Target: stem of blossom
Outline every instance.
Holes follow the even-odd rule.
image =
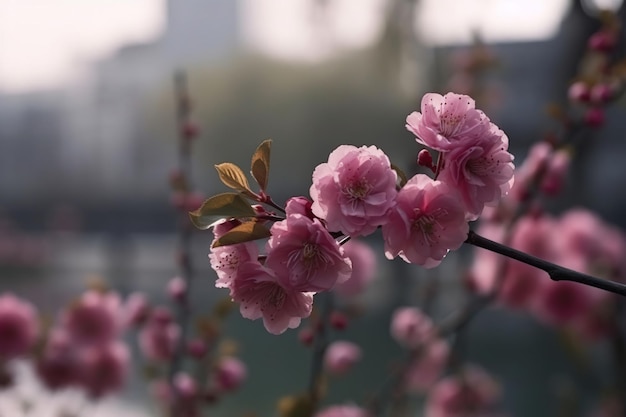
[[[551,279],[555,281],[570,281],[579,283],[608,291],[619,295],[626,296],[626,285],[613,281],[602,279],[568,269],[563,267],[509,247],[488,239],[470,231],[465,242],[472,245],[483,248],[540,269],[548,273]]]
[[[330,317],[334,307],[333,293],[328,292],[324,292],[316,294],[316,297],[323,297],[321,304],[321,312],[315,334],[313,348],[313,354],[309,386],[309,396],[311,403],[311,409],[313,413],[316,410],[321,396],[323,365],[324,356],[328,345],[328,328]]]
[[[181,367],[181,363],[185,351],[189,318],[191,314],[190,309],[189,297],[185,297],[176,304],[178,304],[177,321],[180,328],[180,335],[168,369],[168,380],[173,396],[170,407],[170,417],[176,417],[179,397],[174,381],[175,376]],[[187,293],[191,295],[191,287],[193,272],[190,256],[191,238],[192,227],[190,229],[187,213],[181,211],[178,218],[179,260],[180,275],[185,283]],[[189,117],[190,109],[188,102],[188,97],[186,77],[183,71],[176,73],[174,81],[177,101],[177,121],[179,127],[186,123]],[[187,188],[184,192],[189,193],[191,188],[189,184],[191,172],[191,142],[180,133],[178,138],[179,146],[179,169],[188,184]]]

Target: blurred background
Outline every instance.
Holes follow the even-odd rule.
[[[173,73],[181,69],[187,72],[194,117],[202,132],[193,147],[193,180],[196,190],[208,196],[224,190],[212,166],[228,160],[246,168],[252,151],[264,139],[273,138],[270,191],[276,201],[308,193],[312,171],[338,144],[376,144],[405,172],[413,173],[418,147],[404,127],[405,116],[418,109],[422,93],[479,89],[478,104],[507,134],[518,165],[531,145],[555,125],[545,114],[548,103],[566,104],[568,86],[576,73],[589,36],[598,29],[597,11],[606,7],[626,15],[618,0],[0,0],[0,286],[35,301],[43,312],[51,315],[97,278],[126,293],[139,288],[164,302],[163,286],[176,272],[176,211],[171,207],[168,174],[177,164],[177,136]],[[576,391],[577,375],[560,352],[555,335],[524,315],[499,312],[482,314],[473,325],[467,354],[493,372],[503,384],[503,406],[516,416],[554,416],[559,396]],[[245,410],[271,416],[276,398],[292,387],[307,385],[309,352],[297,345],[294,331],[277,338],[266,334],[259,322],[248,322],[233,316],[229,333],[241,343],[242,356],[249,365],[250,380],[238,397],[226,400],[212,415],[242,415]],[[614,191],[625,184],[626,127],[622,102],[607,109],[607,122],[573,162],[572,176],[554,211],[580,204],[598,212],[607,221],[625,228],[626,193]],[[423,272],[382,260],[374,297],[366,298],[368,312],[352,326],[350,337],[365,344],[365,359],[362,369],[335,387],[330,399],[360,401],[364,389],[374,386],[398,350],[389,342],[367,338],[375,330],[386,335],[391,306],[401,302]],[[194,262],[198,270],[198,290],[194,295],[202,306],[226,295],[213,289],[214,276],[206,258],[212,237],[208,232],[196,234]],[[477,80],[462,78],[468,51],[478,45],[497,63]],[[451,311],[462,256],[451,256],[435,274],[451,287],[440,309]],[[124,398],[144,415],[158,415],[148,403],[146,387],[138,371]]]

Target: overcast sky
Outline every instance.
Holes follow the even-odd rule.
[[[154,39],[164,27],[165,0],[0,0],[0,90],[7,92],[20,92],[56,86],[77,76],[81,67],[93,60],[110,53],[124,43]],[[329,2],[329,13],[325,21],[327,26],[320,32],[311,16],[311,0],[238,0],[241,4],[241,24],[243,41],[255,48],[278,57],[292,59],[318,60],[341,48],[363,47],[376,40],[380,33],[383,13],[386,0],[334,0]],[[487,41],[540,39],[550,36],[555,32],[570,0],[420,0],[420,18],[416,23],[423,40],[435,44],[469,42],[473,30],[479,27]]]

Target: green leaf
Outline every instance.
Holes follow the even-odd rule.
[[[399,183],[400,187],[402,187],[407,183],[408,179],[406,175],[400,168],[393,164],[391,164],[391,168],[396,172],[400,181]]]
[[[256,221],[249,221],[241,224],[230,230],[216,240],[212,246],[213,248],[217,247],[230,245],[266,238],[270,236],[270,230],[265,226],[263,224]]]
[[[222,193],[211,197],[204,202],[201,207],[194,211],[189,213],[192,223],[198,228],[204,230],[210,228],[217,222],[223,219],[253,217],[255,216],[255,211],[240,193]]]
[[[236,190],[249,193],[252,193],[250,189],[249,184],[246,177],[244,173],[237,165],[228,162],[220,164],[214,166],[218,172],[220,180],[227,186]]]
[[[271,140],[269,139],[262,142],[257,148],[252,158],[251,165],[251,173],[259,185],[262,191],[266,190],[268,181],[270,165],[270,156]]]

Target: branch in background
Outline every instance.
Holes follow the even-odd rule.
[[[488,239],[470,231],[465,242],[472,245],[483,248],[537,268],[547,272],[552,280],[557,281],[570,281],[579,283],[608,291],[619,295],[626,296],[626,285],[618,282],[602,279],[568,269],[563,267],[509,247]]]
[[[178,144],[178,176],[180,185],[176,191],[181,194],[184,208],[186,207],[191,195],[191,140],[197,133],[190,121],[191,106],[188,94],[186,76],[184,72],[180,71],[174,77],[177,112]],[[185,353],[186,342],[191,312],[189,297],[183,297],[176,303],[178,307],[177,316],[177,321],[180,328],[180,335],[168,371],[168,379],[173,395],[170,411],[170,417],[176,417],[179,404],[179,396],[174,381],[175,376],[181,369],[182,360]],[[178,212],[178,259],[179,273],[185,285],[187,295],[191,293],[191,287],[193,275],[193,269],[191,261],[191,236],[192,230],[186,209]]]

